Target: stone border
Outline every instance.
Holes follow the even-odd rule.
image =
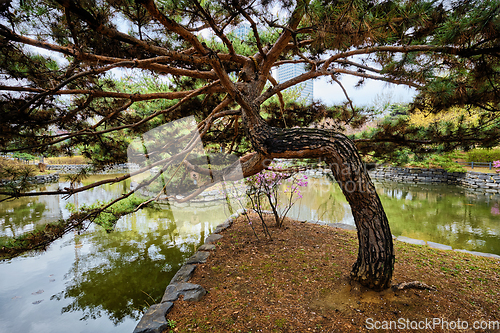
[[[240,209],[223,223],[217,226],[213,233],[206,238],[204,244],[198,248],[197,252],[184,263],[174,276],[167,287],[160,303],[152,305],[144,314],[132,333],[161,333],[170,327],[166,316],[173,306],[175,301],[183,294],[185,301],[198,301],[208,292],[201,286],[196,284],[188,283],[198,265],[206,262],[211,252],[217,248],[213,243],[224,237],[219,233],[230,227],[235,219],[247,213],[244,209]],[[486,257],[500,259],[500,255],[471,251],[460,249],[454,249],[450,246],[433,242],[414,239],[403,236],[395,237],[393,234],[393,239],[410,244],[421,245],[426,245],[432,248],[442,250],[451,250]],[[309,223],[347,230],[356,230],[355,226],[339,223],[328,223],[324,221],[316,220],[298,222]],[[272,212],[266,211],[262,213],[271,214]]]
[[[60,177],[58,173],[54,173],[56,174],[40,175],[34,176],[27,179],[29,183],[34,185],[39,184],[47,183],[58,182]],[[0,180],[0,187],[6,186],[12,183],[15,185],[19,184],[19,181],[12,182],[11,180]]]
[[[409,168],[397,167],[378,167],[374,170],[369,171],[370,178],[379,179],[385,179],[397,182],[419,184],[450,184],[462,186],[473,191],[488,194],[496,194],[500,193],[500,174],[494,173],[466,172],[467,173],[452,172],[448,172],[442,169]]]
[[[80,172],[82,169],[92,167],[88,164],[46,164],[46,170],[56,170],[66,174],[72,174]],[[94,174],[101,174],[122,173],[127,173],[131,170],[139,169],[135,165],[127,163],[122,164],[118,164],[106,167],[103,171]]]
[[[426,245],[431,248],[442,250],[452,250],[458,252],[467,253],[479,256],[500,259],[500,255],[475,251],[470,251],[462,249],[453,249],[452,246],[447,245],[433,242],[415,239],[404,236],[399,236],[397,237],[393,235],[393,239],[399,241],[404,242],[409,244],[420,245],[425,246]],[[347,230],[356,230],[356,227],[348,224],[338,223],[328,223],[324,221],[318,221],[315,220],[311,221],[299,221],[305,223],[311,223],[319,225],[324,225],[336,228]]]
[[[419,245],[425,246],[426,245],[431,248],[441,250],[445,250],[459,252],[466,253],[478,256],[491,258],[500,259],[500,255],[489,253],[480,252],[474,251],[470,251],[462,249],[453,249],[452,246],[437,243],[433,242],[409,238],[405,236],[394,237],[396,240],[410,244]]]
[[[202,264],[206,262],[211,252],[216,249],[214,243],[223,237],[220,232],[230,227],[235,219],[244,214],[246,210],[240,209],[223,223],[217,226],[213,233],[206,238],[204,244],[184,263],[171,280],[165,291],[160,303],[152,305],[145,313],[132,333],[160,333],[170,327],[168,322],[166,316],[173,306],[175,301],[182,295],[186,301],[198,301],[208,292],[201,286],[196,284],[188,283],[194,272],[198,264]]]

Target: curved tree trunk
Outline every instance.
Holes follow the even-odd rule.
[[[254,147],[260,155],[269,158],[314,158],[321,157],[327,162],[351,207],[357,229],[359,247],[357,260],[353,266],[351,274],[352,279],[371,289],[380,290],[390,287],[394,263],[393,241],[387,218],[374,186],[369,177],[353,142],[344,135],[325,130],[309,129],[282,129],[269,127],[261,121],[258,126],[247,126],[247,133],[251,139]]]

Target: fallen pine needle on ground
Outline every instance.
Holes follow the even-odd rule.
[[[473,332],[473,322],[500,324],[500,265],[499,259],[485,258],[457,252],[436,250],[428,247],[395,242],[396,260],[392,285],[415,281],[424,283],[432,288],[398,290],[393,288],[380,292],[371,291],[349,280],[349,273],[357,254],[357,232],[285,219],[284,228],[275,228],[271,219],[267,221],[273,240],[265,239],[257,215],[251,214],[251,219],[259,237],[257,241],[246,218],[241,216],[227,229],[221,233],[224,237],[216,243],[216,249],[205,264],[198,266],[189,282],[202,285],[209,293],[197,302],[189,302],[179,299],[167,316],[172,327],[165,332],[358,332],[393,325],[393,331],[408,331],[412,326],[431,321],[434,326],[429,331],[429,325],[417,331],[449,332],[453,325],[467,323],[469,328],[466,332]]]

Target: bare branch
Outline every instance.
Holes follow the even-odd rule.
[[[230,54],[232,55],[236,55],[235,51],[231,42],[223,32],[217,27],[216,23],[212,17],[201,5],[197,0],[191,0],[195,5],[198,9],[202,15],[208,22],[208,23],[212,29],[220,39],[221,39],[228,49]]]
[[[245,10],[236,2],[234,2],[234,6],[238,11],[240,13],[245,17],[250,24],[254,35],[255,36],[258,50],[263,59],[266,59],[266,55],[263,49],[262,45],[258,31],[257,26],[255,22]]]
[[[339,85],[343,91],[344,94],[347,99],[352,111],[352,115],[350,119],[347,122],[346,120],[346,124],[349,124],[351,120],[352,120],[356,113],[356,112],[351,99],[349,97],[347,92],[341,82],[333,75],[331,75],[331,79]]]

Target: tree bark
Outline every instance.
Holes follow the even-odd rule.
[[[390,287],[394,263],[394,255],[392,235],[385,212],[374,186],[352,141],[342,134],[324,130],[299,128],[295,129],[288,129],[272,128],[259,121],[259,125],[254,122],[247,127],[247,133],[257,151],[267,158],[320,158],[325,159],[351,207],[357,229],[359,245],[357,260],[352,268],[351,275],[352,279],[371,289],[382,290]]]

